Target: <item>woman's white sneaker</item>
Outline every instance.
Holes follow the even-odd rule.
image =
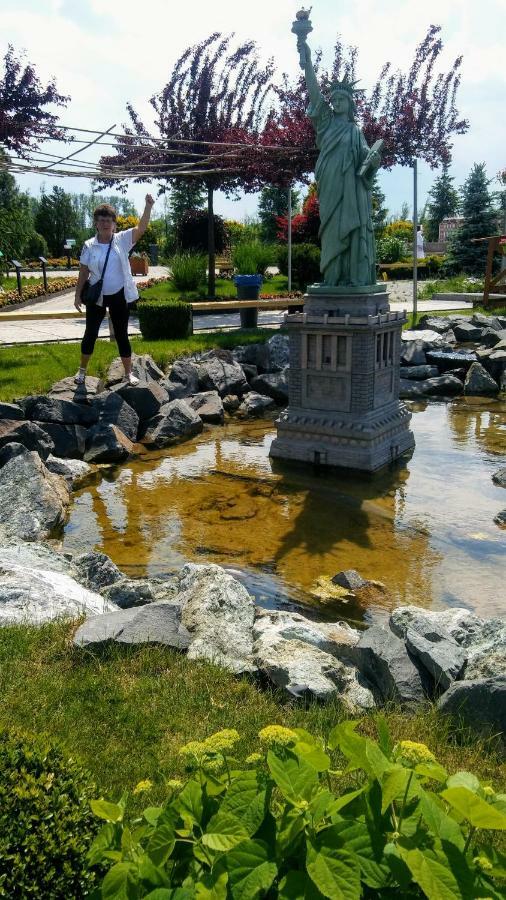
[[[129,385],[133,386],[137,386],[139,384],[139,380],[134,374],[130,372],[126,378],[127,381]]]
[[[74,383],[79,385],[80,384],[84,384],[85,382],[86,377],[86,373],[85,371],[80,369],[76,374],[74,378]]]

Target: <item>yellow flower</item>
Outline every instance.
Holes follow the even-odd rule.
[[[202,742],[194,741],[190,741],[179,749],[179,754],[189,760],[195,760],[199,761],[206,755],[206,748]]]
[[[253,765],[258,763],[262,761],[263,760],[263,756],[259,753],[254,752],[247,757],[245,761],[247,764],[251,764]]]
[[[176,778],[177,779],[169,779],[167,782],[167,786],[173,789],[173,790],[177,790],[183,786],[183,782],[181,780]]]
[[[436,759],[434,755],[425,744],[415,742],[407,740],[401,742],[394,747],[394,757],[396,761],[408,767],[414,767],[419,764],[424,763],[435,763]]]
[[[268,747],[289,747],[294,745],[297,740],[297,736],[294,731],[285,727],[276,725],[270,725],[261,730],[258,735],[261,742]]]
[[[142,780],[137,784],[133,790],[133,794],[135,795],[145,791],[149,790],[153,787],[153,783],[149,780]]]
[[[223,753],[233,749],[235,745],[240,739],[238,732],[234,729],[225,729],[215,733],[204,740],[203,745],[206,751],[213,753]]]
[[[484,795],[488,797],[492,797],[495,796],[495,792],[491,786],[484,786],[483,791]]]
[[[489,859],[484,856],[479,856],[474,859],[475,864],[484,871],[491,870],[493,866]]]
[[[217,775],[221,773],[224,767],[224,760],[222,756],[218,757],[212,758],[206,758],[203,763],[203,768],[205,772],[209,772],[211,774]]]

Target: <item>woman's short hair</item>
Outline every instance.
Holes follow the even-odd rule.
[[[111,217],[115,223],[116,222],[117,216],[116,212],[113,206],[107,203],[99,205],[94,211],[93,216],[93,222],[96,223],[98,217],[104,216]]]

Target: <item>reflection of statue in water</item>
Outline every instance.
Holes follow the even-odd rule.
[[[381,142],[377,142],[371,150],[368,146],[361,130],[355,123],[354,85],[346,79],[332,84],[330,90],[331,103],[327,102],[321,93],[311,60],[311,53],[305,37],[311,29],[307,13],[300,11],[292,29],[298,36],[297,44],[310,98],[308,113],[314,126],[319,153],[315,173],[320,208],[321,270],[324,284],[331,286],[376,285],[375,244],[371,213],[371,191],[372,181],[380,163]]]

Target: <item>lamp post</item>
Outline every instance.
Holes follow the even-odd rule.
[[[412,163],[413,173],[413,302],[412,325],[416,325],[417,311],[417,229],[418,225],[417,206],[417,161],[415,158]]]
[[[22,295],[21,272],[21,264],[19,261],[12,259],[11,262],[14,267],[16,272],[17,286],[18,293],[21,299]]]
[[[47,264],[47,260],[43,256],[39,256],[39,260],[41,263],[42,272],[44,288],[44,292],[47,294],[48,291],[47,272],[46,268]]]
[[[287,251],[288,257],[288,266],[287,270],[288,278],[288,291],[291,292],[292,286],[292,187],[290,183],[288,187],[288,206],[287,223],[288,227],[287,231],[288,237]]]

